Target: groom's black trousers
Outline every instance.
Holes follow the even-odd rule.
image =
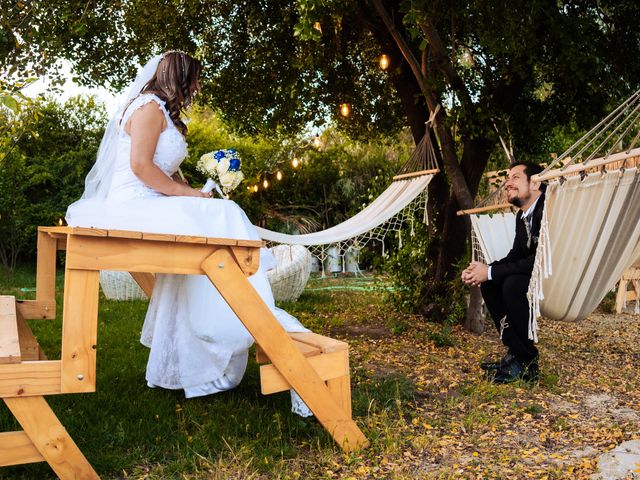
[[[538,357],[538,351],[533,341],[528,339],[529,306],[527,296],[530,275],[515,274],[505,277],[502,281],[490,280],[481,284],[481,292],[486,305],[499,332],[501,328],[501,319],[506,316],[507,326],[503,329],[502,340],[503,344],[508,347],[509,352],[525,365]]]

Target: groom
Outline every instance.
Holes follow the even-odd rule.
[[[529,307],[527,292],[534,264],[544,204],[546,185],[531,180],[532,176],[543,171],[540,166],[531,162],[519,162],[511,165],[506,186],[508,202],[520,209],[516,217],[516,230],[513,246],[507,256],[488,265],[474,261],[463,271],[461,276],[464,283],[473,286],[480,286],[483,298],[498,330],[503,343],[508,349],[507,353],[499,362],[484,362],[480,365],[488,374],[494,383],[503,384],[518,380],[535,381],[538,377],[538,351],[533,341],[528,338]]]

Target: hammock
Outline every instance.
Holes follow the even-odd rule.
[[[593,311],[627,268],[640,259],[640,175],[637,166],[640,162],[640,148],[635,148],[640,136],[640,91],[638,91],[591,130],[535,178],[548,184],[536,259],[529,288],[530,315],[529,338],[537,341],[537,318],[540,314],[552,319],[571,321],[581,320]],[[499,214],[482,220],[472,219],[473,234],[478,240],[475,255],[486,255],[487,262],[500,248],[496,239],[500,233],[487,234],[493,224],[504,222]],[[502,192],[500,188],[491,198],[484,201],[480,211],[504,207],[498,200]],[[509,241],[501,238],[502,246]]]
[[[413,222],[414,212],[421,211],[425,222],[429,221],[426,215],[428,185],[433,177],[438,172],[436,160],[428,129],[408,160],[386,190],[370,204],[356,215],[337,225],[321,231],[306,234],[294,235],[281,233],[257,227],[259,235],[270,243],[275,244],[303,245],[308,247],[311,253],[323,261],[326,254],[326,248],[331,245],[337,245],[341,258],[349,251],[358,251],[372,240],[382,241],[391,230],[399,232],[407,222]]]

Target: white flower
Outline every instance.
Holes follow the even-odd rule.
[[[235,180],[235,176],[234,172],[230,172],[229,171],[219,174],[219,176],[220,184],[224,187],[228,189],[233,187]]]
[[[229,168],[230,161],[227,157],[223,157],[218,163],[216,167],[217,172],[220,177],[224,173],[228,172]]]

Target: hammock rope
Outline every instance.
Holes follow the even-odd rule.
[[[297,235],[285,234],[257,227],[259,235],[270,245],[280,244],[301,245],[307,246],[312,254],[323,262],[327,254],[328,247],[337,247],[341,260],[349,251],[359,251],[371,241],[380,241],[384,247],[384,239],[391,232],[400,232],[405,225],[413,221],[413,217],[416,212],[422,212],[424,221],[428,223],[427,211],[428,195],[428,185],[435,174],[439,172],[437,161],[430,134],[430,129],[434,120],[430,118],[424,136],[386,190],[356,215],[333,227],[313,233]]]

